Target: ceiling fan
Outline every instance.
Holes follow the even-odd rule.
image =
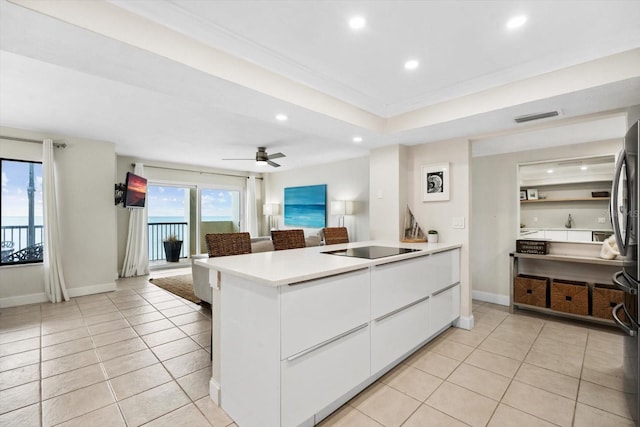
[[[273,167],[280,167],[280,165],[272,161],[272,159],[282,158],[287,156],[281,152],[270,155],[268,155],[266,151],[266,147],[257,147],[257,151],[255,157],[256,164],[261,165],[265,165],[267,164]],[[225,158],[221,160],[254,160],[254,159],[250,158],[240,158],[242,159],[234,158]]]

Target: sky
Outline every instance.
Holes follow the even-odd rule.
[[[24,217],[24,225],[27,225],[28,209],[28,192],[27,192],[29,177],[29,163],[25,162],[6,160],[2,160],[1,168],[2,200],[2,216],[5,220],[8,217]],[[42,218],[43,213],[42,196],[42,164],[35,164],[34,169],[35,186],[36,192],[34,196],[35,202],[35,218]],[[3,221],[3,225],[19,225],[17,224],[4,224],[9,221]]]

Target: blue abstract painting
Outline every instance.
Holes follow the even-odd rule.
[[[312,186],[290,187],[284,189],[284,224],[290,226],[296,226],[314,228],[323,228],[326,224],[326,185],[316,185]]]

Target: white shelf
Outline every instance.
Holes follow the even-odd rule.
[[[567,202],[590,201],[605,201],[607,202],[611,199],[608,197],[589,197],[585,198],[568,198],[548,199],[526,200],[520,200],[521,203],[539,203],[560,202]]]

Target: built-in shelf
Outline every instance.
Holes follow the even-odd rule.
[[[600,318],[588,315],[581,315],[557,311],[549,308],[541,307],[520,303],[514,302],[512,306],[522,309],[544,313],[566,318],[587,321],[600,324],[614,326],[616,325],[614,321],[607,319]]]
[[[611,283],[600,279],[608,276],[623,266],[623,260],[609,260],[591,256],[583,256],[551,254],[544,255],[520,253],[510,253],[511,260],[510,273],[511,277],[510,284],[510,311],[514,313],[514,308],[530,310],[571,319],[587,321],[605,325],[615,326],[615,321],[590,315],[574,314],[555,310],[548,307],[542,307],[514,301],[514,288],[516,279],[520,273],[526,274],[541,275],[541,277],[547,277],[550,281],[554,278],[574,280],[579,279],[583,281],[584,277],[577,278],[573,277],[576,271],[582,271],[592,266],[598,266],[591,269],[589,275],[596,273],[590,280],[583,282],[588,288],[589,297],[591,300],[593,288],[596,283]],[[538,274],[530,270],[522,272],[519,260],[527,260],[550,261],[556,264],[561,263],[553,267],[542,264],[533,264],[535,270],[541,272]],[[570,264],[580,264],[584,266],[575,266],[572,271]],[[546,292],[551,292],[550,286]],[[592,302],[588,301],[590,307]],[[549,298],[546,303],[549,305]],[[556,276],[555,272],[559,272]]]
[[[585,198],[568,198],[548,199],[526,200],[521,200],[520,203],[540,203],[561,202],[565,202],[588,201],[608,201],[611,199],[608,197],[587,197]]]

